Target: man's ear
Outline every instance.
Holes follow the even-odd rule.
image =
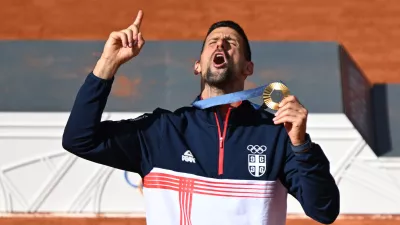
[[[201,74],[201,68],[199,60],[197,60],[194,65],[194,74],[197,75]]]
[[[246,76],[251,76],[253,74],[254,68],[254,63],[250,61],[246,63],[246,65],[244,73]]]

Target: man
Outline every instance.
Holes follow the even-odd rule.
[[[158,108],[152,112],[135,119],[119,121],[101,121],[101,117],[109,95],[115,74],[120,66],[139,54],[145,42],[140,29],[143,14],[140,10],[135,22],[126,29],[111,33],[105,45],[104,50],[93,71],[87,77],[78,93],[63,135],[63,148],[80,157],[97,163],[140,174],[144,179],[144,192],[148,225],[197,225],[225,224],[230,225],[254,224],[285,225],[287,193],[293,195],[301,204],[306,214],[315,220],[326,224],[334,222],[339,213],[339,191],[329,171],[329,162],[320,147],[312,142],[306,131],[307,111],[294,96],[287,97],[281,102],[279,111],[274,115],[257,108],[248,101],[239,102],[202,109],[193,106],[180,108],[173,112]],[[243,90],[245,79],[253,73],[250,48],[246,35],[240,26],[231,21],[222,21],[212,25],[206,37],[199,61],[195,63],[194,72],[201,77],[203,84],[202,92],[196,101]]]

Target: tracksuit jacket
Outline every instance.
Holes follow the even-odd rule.
[[[312,143],[308,151],[302,152],[301,146],[292,146],[284,126],[272,123],[273,115],[257,107],[248,101],[243,101],[237,108],[230,108],[225,118],[221,118],[215,107],[200,109],[190,105],[173,111],[158,108],[135,119],[116,121],[101,121],[101,117],[111,90],[113,79],[104,80],[90,73],[86,78],[77,95],[64,131],[62,142],[63,148],[73,154],[90,161],[115,168],[140,174],[143,179],[147,225],[284,225],[286,221],[288,193],[295,197],[301,204],[306,215],[321,223],[328,224],[334,222],[339,213],[339,190],[330,172],[329,161],[318,144],[313,143],[307,133],[307,142]]]

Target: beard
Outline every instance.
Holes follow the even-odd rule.
[[[216,69],[216,71],[212,71],[210,66],[212,65],[208,66],[205,76],[205,82],[210,86],[216,87],[218,88],[222,88],[228,84],[233,80],[234,76],[234,69],[232,64],[228,63],[227,67],[223,69]]]

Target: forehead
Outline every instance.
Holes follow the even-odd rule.
[[[215,29],[208,35],[206,40],[209,40],[215,38],[227,38],[227,37],[236,39],[240,41],[241,41],[242,38],[241,37],[234,29],[227,27],[220,27]]]

